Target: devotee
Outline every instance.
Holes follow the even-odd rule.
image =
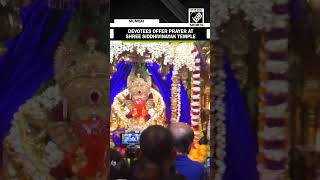
[[[154,162],[150,160],[145,158],[140,158],[142,159],[137,160],[132,167],[132,177],[128,179],[131,180],[159,180],[160,178],[160,167]]]
[[[127,179],[129,175],[129,167],[127,163],[124,159],[120,154],[120,153],[113,149],[110,149],[110,180],[125,179]]]
[[[180,179],[184,179],[182,175],[177,174],[175,170],[174,164],[176,153],[174,146],[174,142],[173,137],[169,130],[162,126],[156,125],[152,125],[154,126],[150,126],[142,132],[140,139],[140,148],[139,159],[145,158],[150,160],[157,164],[160,170],[161,179],[174,179],[178,180]]]
[[[176,170],[187,178],[187,180],[196,180],[205,179],[206,173],[204,166],[198,162],[192,161],[192,160],[188,158],[187,153],[188,154],[192,146],[194,135],[193,131],[189,125],[184,123],[175,123],[170,125],[169,129],[173,136],[174,140],[175,147],[177,152],[176,161]]]

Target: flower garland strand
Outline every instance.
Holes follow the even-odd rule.
[[[200,57],[201,55],[199,51],[195,48],[193,53],[195,58],[195,68],[193,72],[192,71],[191,84],[191,112],[191,125],[194,131],[195,137],[195,141],[197,141],[201,138],[200,125],[200,113],[201,115],[200,102],[201,92],[200,83],[201,85],[200,78],[201,66],[200,61],[201,63]]]
[[[26,142],[27,138],[26,131],[30,131],[30,127],[28,123],[28,118],[33,118],[39,120],[47,119],[46,112],[55,107],[59,103],[61,99],[59,93],[59,89],[56,85],[45,90],[42,94],[35,96],[27,101],[26,103],[19,108],[18,112],[15,113],[11,128],[9,134],[5,140],[8,146],[12,148],[15,153],[17,153],[17,161],[22,163],[22,167],[24,171],[28,173],[28,175],[34,179],[47,179],[43,175],[42,169],[39,169],[41,165],[38,164],[35,159],[32,159],[29,153],[31,153],[29,147],[30,145]],[[43,159],[41,159],[41,163],[46,166],[47,170],[57,166],[61,162],[63,158],[63,153],[57,146],[53,141],[49,141],[45,147]]]
[[[180,77],[178,73],[178,70],[174,67],[173,73],[172,76],[171,93],[171,122],[174,123],[179,122],[180,112],[179,106],[180,102],[180,83]]]
[[[178,87],[177,98],[178,99],[177,102],[178,102],[177,107],[178,108],[177,115],[177,122],[179,122],[181,115],[181,88],[180,79],[179,81]]]
[[[225,82],[226,76],[225,72],[222,70],[217,70],[217,71],[213,73],[213,85],[214,91],[212,92],[214,101],[213,107],[211,111],[213,111],[213,122],[215,122],[214,127],[215,125],[215,150],[213,154],[215,158],[215,166],[216,170],[214,175],[214,179],[217,180],[221,180],[223,179],[226,168],[225,160],[226,154],[225,147],[226,149],[226,139],[225,108],[225,104],[224,100],[226,92]]]
[[[260,180],[279,179],[285,179],[287,171],[288,154],[286,126],[288,118],[288,105],[289,93],[288,70],[289,66],[288,59],[288,8],[288,0],[277,0],[272,8],[273,14],[273,18],[272,29],[265,34],[265,55],[261,63],[261,71],[260,80],[261,78],[260,95],[261,93],[259,108],[260,109],[259,120],[260,123],[259,142],[258,169],[260,173]]]

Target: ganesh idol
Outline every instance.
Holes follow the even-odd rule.
[[[152,86],[152,82],[151,77],[148,71],[142,64],[136,63],[133,67],[130,74],[127,79],[127,87],[117,95],[114,99],[111,109],[111,119],[110,123],[111,128],[111,132],[118,130],[124,130],[127,132],[135,132],[140,133],[146,128],[151,125],[159,125],[166,126],[165,104],[160,93]]]
[[[4,153],[7,158],[5,163],[7,166],[5,179],[31,179],[42,180],[65,179],[76,179],[80,180],[93,179],[107,179],[107,174],[108,168],[106,164],[106,160],[108,151],[109,135],[108,117],[106,108],[108,103],[107,84],[106,80],[108,64],[106,55],[96,50],[96,39],[93,33],[85,39],[84,44],[73,44],[71,46],[64,42],[61,42],[60,46],[57,50],[54,64],[55,70],[55,84],[36,95],[20,107],[14,118],[9,134],[5,139],[4,144]],[[82,50],[76,51],[77,48]]]

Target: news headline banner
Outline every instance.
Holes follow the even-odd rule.
[[[206,32],[207,28],[114,28],[114,36],[113,40],[207,40]]]

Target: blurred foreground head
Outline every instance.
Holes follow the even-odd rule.
[[[124,157],[121,157],[120,153],[113,149],[110,149],[110,178],[111,180],[116,179],[123,178],[127,178],[129,174],[129,166],[123,158]]]
[[[148,159],[144,158],[140,159],[133,165],[133,178],[132,176],[131,180],[159,180],[161,175],[160,173],[161,170],[159,166],[154,162]]]
[[[162,165],[167,161],[173,161],[175,157],[174,140],[172,135],[168,129],[162,126],[156,125],[149,127],[142,132],[140,139],[140,146],[142,158],[143,157],[147,158],[155,162],[160,165]]]
[[[186,154],[188,153],[191,147],[194,137],[194,133],[192,129],[189,124],[183,123],[175,123],[170,125],[169,129],[173,136],[174,140],[175,147],[178,152]]]

